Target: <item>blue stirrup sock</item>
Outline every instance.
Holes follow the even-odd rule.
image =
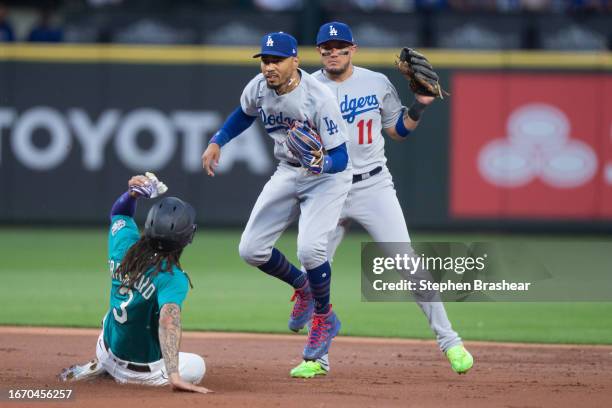
[[[282,253],[277,249],[273,247],[271,258],[265,263],[258,266],[259,269],[269,275],[277,278],[287,283],[296,289],[302,288],[308,276],[303,272],[290,263]]]
[[[313,269],[308,269],[307,274],[313,297],[315,300],[315,313],[320,314],[326,314],[329,310],[330,291],[331,277],[331,267],[328,261]]]

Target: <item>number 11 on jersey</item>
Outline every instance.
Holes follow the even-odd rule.
[[[366,124],[364,119],[363,121],[363,119],[358,122],[357,126],[359,129],[359,134],[358,141],[359,145],[364,144],[364,127],[368,126],[367,127],[368,136],[367,137],[367,144],[371,144],[372,142],[372,119],[369,119]]]

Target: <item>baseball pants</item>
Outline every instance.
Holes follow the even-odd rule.
[[[401,245],[411,242],[403,213],[397,197],[392,178],[388,169],[385,165],[382,172],[365,180],[355,183],[348,194],[337,228],[330,234],[328,247],[329,259],[331,260],[350,225],[351,219],[363,226],[375,242],[384,243],[399,243],[395,245],[382,245],[390,250],[413,251],[409,245]],[[430,327],[436,336],[438,344],[443,352],[456,345],[461,344],[461,340],[457,333],[453,330],[442,302],[437,301],[437,293],[421,293],[417,292],[414,299],[427,318]],[[419,270],[417,274],[405,277],[411,279],[426,278],[430,274],[424,270]]]
[[[166,372],[165,364],[163,359],[146,364],[138,363],[132,363],[121,359],[115,356],[110,349],[107,350],[104,344],[102,331],[98,339],[96,349],[96,355],[100,364],[118,383],[127,384],[136,384],[152,386],[163,386],[169,384],[169,378]],[[204,360],[201,356],[191,353],[187,353],[179,352],[179,374],[182,379],[197,385],[205,375],[206,368]],[[144,368],[142,372],[129,369],[127,365],[135,365]]]
[[[299,216],[298,228],[297,249],[298,259],[306,269],[314,269],[327,261],[328,238],[337,224],[345,200],[351,185],[352,176],[349,171],[333,174],[308,175],[303,168],[292,167],[282,161],[269,181],[265,185],[254,206],[240,241],[239,250],[240,256],[248,263],[254,266],[259,266],[269,260],[274,245],[282,233]]]

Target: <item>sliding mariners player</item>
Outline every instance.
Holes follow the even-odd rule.
[[[382,130],[395,141],[404,141],[411,132],[415,130],[426,107],[444,93],[439,86],[437,75],[425,57],[412,49],[403,48],[397,68],[407,76],[416,99],[408,109],[403,106],[395,88],[385,75],[352,65],[352,56],[358,50],[349,26],[338,21],[321,25],[316,41],[323,67],[312,75],[330,88],[336,97],[348,129],[349,141],[348,146],[353,168],[353,183],[341,215],[339,224],[329,240],[329,260],[333,256],[352,220],[362,225],[377,243],[409,243],[410,239],[403,213],[396,195],[391,174],[387,168]],[[416,294],[415,299],[425,315],[442,351],[446,354],[454,371],[458,373],[465,373],[473,366],[473,358],[464,347],[460,338],[452,328],[447,316],[443,303]],[[309,377],[326,373],[329,363],[325,355],[319,362],[304,362],[292,371],[293,377]],[[299,292],[297,297],[306,297]]]
[[[58,377],[63,381],[74,381],[91,379],[107,373],[118,382],[156,386],[171,385],[173,389],[203,393],[209,393],[208,389],[197,385],[206,373],[204,359],[196,354],[179,352],[181,333],[181,308],[191,283],[179,264],[183,249],[191,243],[196,230],[195,211],[191,205],[175,197],[167,197],[155,203],[148,214],[142,236],[133,218],[136,208],[136,202],[139,197],[154,198],[167,191],[167,187],[151,173],[131,177],[128,183],[128,190],[117,199],[111,210],[111,224],[108,237],[109,265],[111,276],[110,308],[103,321],[103,328],[96,345],[96,358],[83,365],[75,365],[62,371]]]

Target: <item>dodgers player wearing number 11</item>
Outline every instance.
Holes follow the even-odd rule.
[[[307,291],[312,302],[296,302],[288,323],[290,330],[299,331],[312,318],[312,324],[303,354],[304,361],[314,361],[327,354],[333,338],[340,329],[340,322],[329,302],[330,295],[331,269],[327,255],[328,237],[337,225],[341,210],[352,182],[352,174],[346,148],[346,128],[334,96],[330,90],[298,67],[296,39],[284,32],[266,34],[262,39],[261,52],[253,57],[261,57],[261,73],[253,78],[246,86],[240,99],[240,104],[213,137],[202,157],[204,168],[211,177],[220,157],[221,147],[249,127],[259,115],[267,132],[275,141],[274,154],[279,161],[278,167],[258,197],[241,238],[239,249],[240,256],[248,263],[264,272],[285,282],[301,293]],[[282,233],[294,220],[298,221],[297,255],[306,273],[292,265],[274,245]],[[308,124],[319,132],[314,141],[323,145],[317,150],[318,158],[296,155],[290,137],[298,129],[307,129],[303,124]]]
[[[436,98],[415,93],[415,101],[408,110],[403,107],[397,91],[385,75],[352,64],[352,57],[357,49],[352,33],[348,25],[336,21],[321,26],[316,41],[323,68],[311,75],[330,88],[336,97],[348,128],[349,140],[348,146],[353,168],[353,183],[342,212],[339,225],[330,238],[328,254],[331,261],[352,219],[362,225],[377,243],[409,243],[410,239],[403,213],[396,195],[391,175],[387,168],[382,130],[394,140],[403,141],[417,127],[423,111]],[[472,367],[473,359],[452,327],[448,319],[443,303],[437,298],[426,298],[427,294],[417,294],[414,299],[425,315],[442,351],[446,354],[453,370],[461,374],[466,372]],[[330,369],[327,355],[315,362],[304,362],[292,370],[292,376],[307,378],[325,374]],[[309,296],[298,291],[298,298]]]

